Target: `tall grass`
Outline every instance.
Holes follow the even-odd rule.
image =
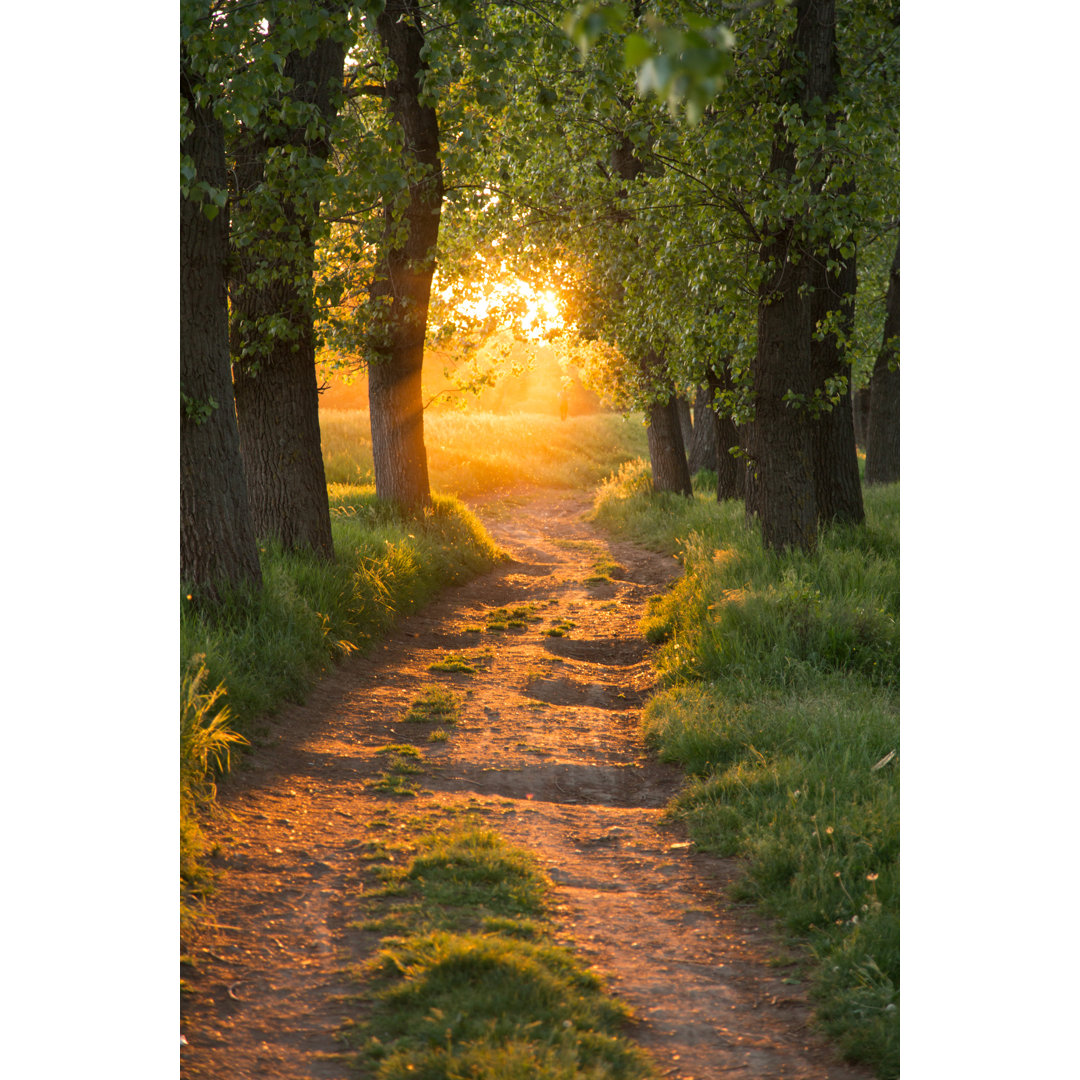
[[[560,421],[558,417],[530,413],[502,414],[438,410],[425,412],[425,440],[432,486],[463,498],[523,484],[572,488],[591,488],[625,461],[645,452],[647,440],[641,417],[624,418],[614,414],[593,414]],[[324,411],[320,416],[324,460],[329,483],[368,484],[373,478],[369,418],[367,411]]]
[[[650,495],[641,467],[630,464],[599,491],[593,517],[611,530],[682,557],[686,572],[669,594],[653,603],[641,627],[659,647],[655,661],[667,689],[651,701],[643,717],[644,734],[665,759],[681,764],[689,779],[675,806],[700,848],[746,860],[737,897],[755,902],[782,920],[792,936],[810,946],[818,1021],[850,1058],[872,1064],[883,1078],[899,1073],[899,700],[899,486],[866,489],[867,525],[825,530],[815,554],[767,552],[736,501],[719,506],[710,493],[691,498]]]
[[[194,914],[191,901],[207,884],[206,874],[200,860],[205,853],[205,840],[198,816],[212,804],[216,795],[215,776],[228,770],[233,747],[248,741],[230,727],[229,709],[221,703],[226,690],[221,683],[211,690],[206,690],[207,670],[200,655],[190,659],[181,681],[180,706],[181,900],[181,921],[186,925]]]

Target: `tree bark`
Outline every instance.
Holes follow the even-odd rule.
[[[717,502],[727,499],[745,497],[746,465],[742,458],[735,457],[730,451],[740,445],[740,432],[731,417],[722,409],[715,406],[711,407],[714,431],[715,463],[717,474]],[[732,388],[730,368],[727,362],[721,360],[718,373],[712,370],[708,374],[710,399],[716,403],[718,393]]]
[[[699,386],[696,391],[693,409],[693,427],[688,453],[688,466],[691,476],[703,469],[715,469],[717,465],[717,435],[716,414],[712,406],[713,396],[708,386]]]
[[[305,548],[331,561],[334,556],[319,424],[312,286],[315,256],[311,230],[318,217],[318,201],[307,201],[288,185],[267,175],[270,150],[299,148],[318,166],[331,152],[326,131],[313,135],[302,127],[274,134],[250,133],[238,143],[234,173],[241,198],[260,214],[257,241],[236,251],[233,303],[234,382],[238,424],[255,528],[260,537],[277,539],[288,549]],[[316,106],[326,124],[336,115],[335,91],[341,84],[344,54],[342,43],[323,37],[306,53],[294,51],[287,55],[283,73],[294,81],[292,99]],[[285,320],[287,330],[268,333],[269,320]],[[270,223],[274,218],[286,226],[275,230]]]
[[[856,445],[865,451],[867,439],[870,398],[870,389],[868,385],[854,391],[852,406]]]
[[[861,524],[865,519],[855,442],[851,403],[850,370],[836,333],[830,333],[819,341],[815,335],[811,341],[811,377],[815,388],[823,390],[828,380],[840,377],[846,378],[845,391],[829,411],[819,415],[811,426],[816,501],[819,523]],[[813,290],[809,297],[812,326],[816,327],[833,311],[840,309],[841,331],[846,337],[853,331],[855,296],[857,281],[855,255],[845,259],[837,249],[830,249],[829,260],[838,263],[838,269],[830,271],[825,260],[814,260],[811,266]]]
[[[876,360],[870,388],[871,392],[865,471],[866,482],[870,484],[897,482],[900,478],[900,379],[899,356],[900,312],[900,250],[898,242],[891,269],[886,299],[886,313],[882,345]]]
[[[653,480],[653,491],[658,492],[676,492],[689,496],[693,494],[675,398],[671,398],[666,404],[654,403],[649,407],[648,441]]]
[[[180,196],[180,376],[182,392],[191,400],[188,408],[181,407],[180,436],[180,525],[181,579],[185,586],[213,599],[222,586],[261,585],[261,574],[240,454],[230,373],[226,273],[228,250],[228,213],[224,209],[209,221],[199,204]],[[199,178],[224,191],[226,184],[224,134],[209,105],[199,108],[195,102],[195,79],[181,56],[181,90],[196,128],[182,143],[181,150],[193,159]]]
[[[679,395],[674,399],[684,447],[688,449],[692,445],[693,433],[693,425],[690,404],[686,397]]]
[[[654,492],[673,491],[692,496],[692,484],[688,467],[675,389],[666,373],[665,359],[654,349],[649,349],[638,361],[642,377],[646,384],[659,388],[659,393],[663,393],[666,382],[667,402],[653,401],[648,405],[648,422],[647,433]]]
[[[377,33],[397,73],[386,88],[392,116],[402,133],[405,155],[421,168],[419,178],[412,181],[399,204],[386,204],[384,244],[370,294],[381,320],[369,359],[369,395],[373,457],[377,497],[411,508],[429,504],[431,498],[424,436],[421,379],[425,333],[443,193],[438,122],[434,108],[420,103],[421,75],[429,67],[421,55],[425,42],[417,0],[390,0],[377,19]],[[397,220],[399,213],[405,231],[402,239]]]
[[[758,302],[757,351],[751,367],[756,411],[747,439],[753,478],[747,485],[747,512],[759,516],[765,546],[775,549],[798,548],[809,552],[817,545],[817,508],[811,419],[807,406],[813,392],[810,349],[812,326],[809,299],[804,293],[808,284],[804,224],[791,219],[773,224],[761,246],[759,256],[763,269]],[[798,0],[793,49],[785,65],[785,98],[805,106],[816,99],[827,103],[835,86],[835,0]],[[796,176],[796,151],[781,123],[775,131],[769,170],[788,183]]]

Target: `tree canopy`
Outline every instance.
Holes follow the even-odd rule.
[[[233,364],[257,383],[275,348],[294,355],[305,341],[343,365],[368,369],[378,494],[414,506],[428,498],[419,379],[424,344],[469,327],[470,315],[447,306],[471,282],[506,273],[559,294],[567,329],[561,346],[579,358],[591,382],[620,408],[650,411],[706,385],[717,414],[737,426],[739,460],[748,463],[748,511],[768,516],[762,447],[776,440],[768,425],[798,422],[813,443],[835,412],[842,443],[850,421],[852,387],[868,383],[882,340],[886,289],[898,231],[898,0],[605,3],[409,0],[300,4],[293,0],[182,0],[181,66],[195,77],[181,103],[182,139],[190,139],[198,109],[208,109],[222,130],[229,163],[225,185],[182,150],[180,195],[208,221],[228,215]],[[828,472],[851,472],[854,437],[841,465],[792,464],[816,493],[801,535],[780,529],[770,542],[812,546],[815,517],[831,517]],[[770,359],[771,324],[786,296],[792,320]],[[309,73],[318,49],[338,52],[318,87]],[[255,289],[272,303],[244,303]],[[288,285],[288,304],[269,287]]]

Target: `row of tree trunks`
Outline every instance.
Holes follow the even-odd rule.
[[[315,268],[312,230],[320,212],[318,202],[297,205],[290,189],[274,193],[267,172],[268,154],[284,147],[301,149],[317,161],[325,161],[331,150],[326,134],[313,137],[304,128],[266,135],[258,130],[238,139],[234,173],[238,197],[264,219],[280,215],[297,237],[284,255],[279,255],[267,281],[266,253],[260,250],[258,239],[276,243],[268,225],[260,225],[255,242],[236,249],[232,296],[233,312],[234,383],[238,426],[256,535],[280,541],[287,549],[307,549],[331,561],[334,555],[319,424],[311,279]],[[288,53],[283,74],[293,80],[292,99],[316,106],[326,124],[337,114],[335,96],[342,83],[344,51],[340,42],[324,36],[309,50]],[[267,338],[265,322],[284,317],[290,330]],[[255,349],[255,358],[243,355],[248,348]]]
[[[891,269],[886,299],[886,314],[882,345],[876,360],[870,387],[870,400],[865,475],[867,484],[897,482],[900,478],[900,380],[899,357],[900,309],[900,250],[898,242]]]
[[[405,155],[422,168],[420,178],[411,182],[400,203],[388,203],[385,212],[385,240],[370,295],[379,312],[380,324],[374,336],[368,369],[372,446],[377,498],[414,508],[431,502],[426,448],[424,443],[421,377],[425,336],[443,194],[438,121],[434,107],[420,103],[422,75],[427,69],[420,7],[416,0],[390,0],[376,22],[378,36],[396,73],[385,89],[392,116],[402,133]]]
[[[181,582],[209,598],[217,598],[221,586],[261,585],[261,574],[240,453],[230,372],[226,270],[228,251],[228,212],[220,212],[211,221],[197,202],[180,196],[180,381],[188,406],[181,398],[180,447]],[[195,77],[181,54],[181,91],[195,127],[180,148],[193,159],[199,178],[224,191],[226,184],[224,133],[209,104],[199,109],[195,99]]]

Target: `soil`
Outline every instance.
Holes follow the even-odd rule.
[[[808,1026],[810,1011],[797,970],[772,927],[724,897],[739,864],[698,852],[680,829],[664,819],[664,808],[680,786],[683,774],[648,753],[638,732],[640,709],[654,687],[646,644],[636,628],[648,597],[667,589],[680,570],[675,559],[609,540],[581,519],[589,504],[582,494],[539,490],[473,505],[486,527],[515,560],[456,588],[406,620],[367,657],[352,657],[324,678],[302,706],[288,706],[267,722],[266,737],[218,791],[223,812],[210,826],[219,885],[209,911],[216,923],[183,945],[195,964],[184,969],[182,1075],[193,1080],[352,1080],[357,1072],[340,1057],[334,1031],[358,1006],[343,1001],[357,989],[342,970],[372,954],[379,936],[351,928],[363,879],[358,846],[370,837],[373,818],[394,825],[426,809],[468,807],[485,813],[484,824],[535,853],[554,882],[560,937],[600,970],[636,1017],[628,1033],[652,1054],[661,1075],[672,1080],[710,1080],[721,1077],[864,1080],[872,1074],[844,1063]],[[462,718],[445,742],[424,742],[430,727],[402,720],[420,690],[434,683],[450,687],[465,698]],[[400,741],[420,744],[426,760],[419,796],[402,799],[371,788],[386,760],[375,751]],[[532,605],[544,621],[499,633],[469,633],[495,607]],[[490,648],[491,663],[474,674],[432,674],[427,667],[450,651],[473,653]],[[601,552],[625,570],[616,581],[586,583]],[[539,630],[563,618],[576,624],[565,638],[543,636]]]

